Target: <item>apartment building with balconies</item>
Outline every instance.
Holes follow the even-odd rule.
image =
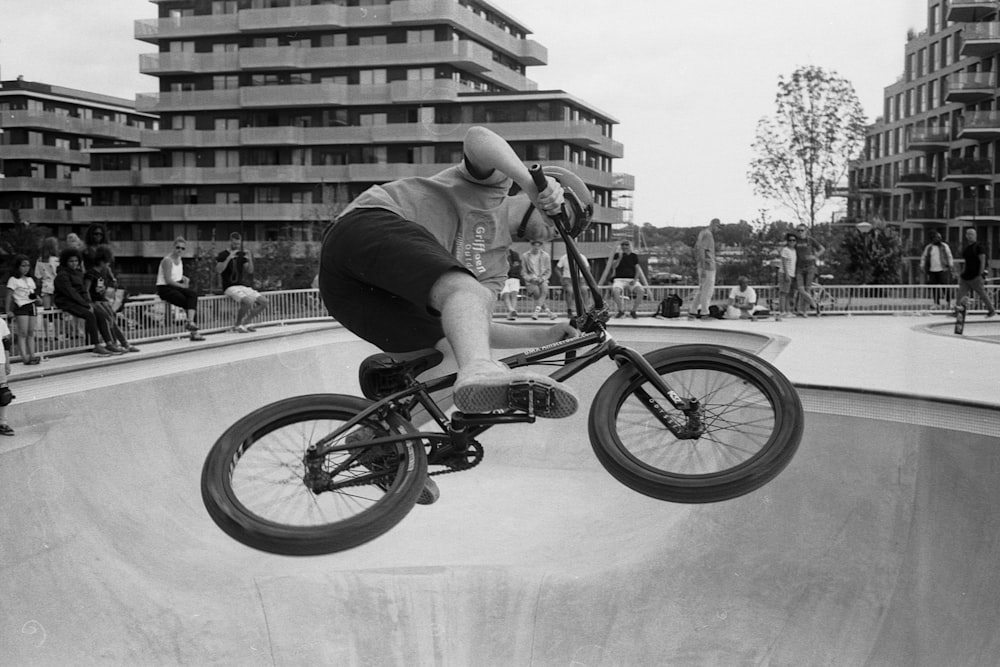
[[[990,269],[1000,269],[1000,193],[996,190],[1000,177],[1000,77],[1000,0],[927,0],[927,29],[907,36],[902,77],[884,89],[883,115],[869,128],[863,155],[849,167],[848,215],[855,219],[884,220],[898,231],[908,252],[904,280],[919,283],[919,256],[932,231],[940,231],[955,252],[963,246],[963,229],[975,225],[980,241],[988,244]]]
[[[615,194],[635,188],[631,175],[613,172],[613,161],[623,156],[623,145],[612,137],[616,119],[564,90],[541,91],[526,75],[526,68],[547,63],[547,49],[528,37],[530,30],[492,2],[470,0],[150,0],[158,6],[158,18],[136,21],[135,37],[157,49],[140,57],[140,71],[159,79],[159,92],[137,94],[136,108],[160,118],[159,128],[142,133],[140,152],[95,155],[86,181],[93,191],[92,217],[107,222],[117,238],[128,241],[155,263],[174,236],[183,235],[194,242],[222,239],[239,230],[251,244],[283,236],[310,241],[349,201],[372,185],[405,176],[432,174],[460,160],[463,134],[473,124],[488,126],[507,139],[524,160],[563,166],[581,175],[597,201],[596,223],[584,240],[584,250],[605,257],[612,226],[624,221]]]
[[[62,239],[72,231],[82,231],[72,212],[90,204],[91,190],[75,180],[78,174],[89,170],[92,150],[123,151],[139,146],[141,132],[156,128],[156,115],[136,111],[131,101],[88,92],[17,79],[0,82],[0,218],[0,224],[21,221],[45,226]]]

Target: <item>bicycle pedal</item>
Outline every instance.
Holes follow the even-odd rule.
[[[555,389],[549,385],[531,380],[512,382],[508,389],[508,398],[511,409],[527,412],[531,417],[536,413],[546,414],[554,408],[555,398]]]

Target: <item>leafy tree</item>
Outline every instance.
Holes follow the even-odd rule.
[[[838,250],[834,256],[838,259],[844,278],[862,284],[898,284],[900,280],[900,272],[903,254],[903,249],[899,236],[890,230],[880,227],[876,227],[865,233],[848,233],[843,237]]]
[[[759,119],[752,148],[754,153],[747,176],[756,194],[779,203],[790,210],[799,222],[814,226],[818,212],[825,203],[828,186],[833,187],[846,172],[848,160],[857,155],[863,144],[865,129],[865,116],[852,84],[834,72],[813,66],[797,68],[788,78],[779,77],[775,114]]]

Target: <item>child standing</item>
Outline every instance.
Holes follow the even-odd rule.
[[[6,411],[9,404],[15,397],[8,386],[7,379],[10,373],[9,353],[11,345],[11,334],[5,319],[0,318],[0,338],[2,338],[2,347],[0,347],[0,354],[3,358],[0,369],[0,435],[7,436],[14,436],[14,431],[7,422]]]
[[[5,303],[5,311],[9,317],[15,317],[17,336],[17,343],[22,363],[29,365],[38,364],[42,360],[34,354],[35,340],[36,302],[39,298],[34,280],[29,274],[31,269],[31,262],[25,255],[15,255],[13,262],[13,271],[7,282],[7,291]]]

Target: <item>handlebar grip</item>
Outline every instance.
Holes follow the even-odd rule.
[[[539,192],[548,187],[548,183],[543,171],[542,165],[534,164],[529,168],[529,172],[534,183]]]

